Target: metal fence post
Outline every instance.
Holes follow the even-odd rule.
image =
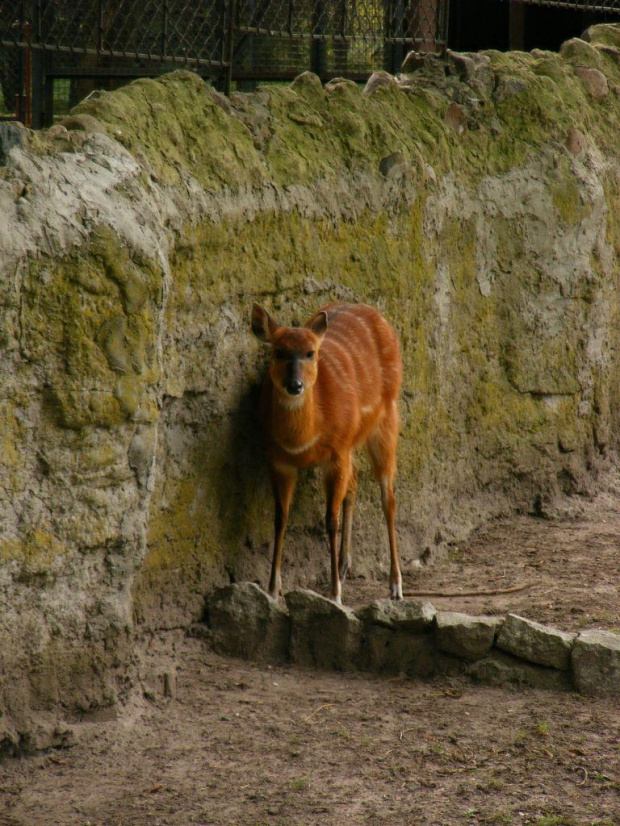
[[[224,93],[229,96],[232,88],[234,55],[235,53],[234,34],[235,20],[237,4],[237,0],[230,0],[229,9],[229,17],[227,30],[226,59],[228,63],[224,79]]]
[[[325,17],[325,5],[324,0],[315,0],[312,17],[311,71],[318,75],[323,80],[327,73],[327,55],[325,37],[326,30]]]
[[[48,53],[42,47],[45,43],[45,35],[43,29],[44,0],[34,0],[30,5],[30,31],[31,43],[39,47],[32,50],[32,111],[31,122],[34,129],[49,125],[53,122],[53,84],[47,77],[47,68],[49,61]]]
[[[509,9],[509,49],[522,51],[524,48],[524,22],[525,8],[523,3],[518,0],[510,0]]]

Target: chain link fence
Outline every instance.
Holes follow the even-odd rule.
[[[412,3],[405,0],[293,0],[239,0],[234,28],[239,35],[235,42],[234,77],[249,79],[268,79],[294,76],[301,67],[310,68],[325,79],[335,75],[362,79],[377,69],[397,70],[407,49],[415,48],[433,52],[445,45],[445,14],[447,3],[436,0],[418,0]]]
[[[180,66],[188,67],[227,91],[235,82],[241,89],[260,81],[286,81],[308,68],[325,80],[339,75],[361,81],[378,68],[397,71],[407,50],[440,51],[447,45],[448,21],[463,0],[0,0],[0,118],[16,118],[36,126],[51,123],[95,88],[113,89],[135,77],[156,75]],[[595,13],[602,19],[620,19],[620,0],[525,0],[521,5],[512,0],[497,0],[497,4],[545,7]],[[469,0],[468,8],[475,8],[475,2]]]
[[[377,68],[397,69],[409,47],[432,51],[444,47],[447,0],[14,0],[0,1],[0,117],[15,117],[37,125],[51,122],[95,88],[114,88],[134,77],[154,75],[184,65],[229,90],[231,82],[250,83],[260,80],[286,80],[311,68],[325,79],[337,75],[363,80]]]
[[[544,6],[574,10],[599,13],[614,12],[620,15],[620,0],[522,0],[524,5]]]

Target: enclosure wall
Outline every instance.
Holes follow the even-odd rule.
[[[566,494],[591,491],[597,469],[613,461],[618,439],[618,283],[620,246],[620,31],[605,25],[590,31],[590,41],[569,41],[559,55],[547,52],[431,57],[412,61],[399,79],[375,75],[364,92],[348,80],[322,86],[313,75],[226,101],[191,73],[181,72],[90,97],[65,123],[40,134],[12,128],[0,172],[0,351],[0,584],[0,735],[7,750],[60,738],[57,722],[111,710],[145,677],[136,632],[189,625],[201,617],[206,592],[229,579],[267,581],[272,507],[255,410],[266,355],[249,331],[249,307],[258,300],[285,323],[301,322],[326,300],[366,301],[379,307],[400,332],[405,368],[398,481],[398,528],[406,581],[420,559],[430,561],[488,518],[516,511],[549,513]],[[308,471],[300,485],[286,546],[284,583],[322,587],[326,574],[320,475]],[[388,552],[377,493],[363,463],[355,535],[355,573],[385,576]]]

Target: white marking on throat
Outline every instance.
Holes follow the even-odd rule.
[[[276,441],[279,446],[287,453],[291,455],[297,455],[302,453],[308,450],[315,445],[319,438],[321,434],[316,434],[312,439],[302,445],[293,447],[283,444],[277,440]]]
[[[277,399],[278,404],[288,410],[293,410],[298,409],[304,405],[306,400],[305,393],[301,393],[299,396],[288,398],[278,394]]]

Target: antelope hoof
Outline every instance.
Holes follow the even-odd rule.
[[[335,604],[341,606],[342,604],[341,594],[333,595],[330,594],[330,600]]]
[[[403,598],[402,588],[402,584],[400,583],[394,585],[390,585],[390,598],[395,601],[402,600]]]
[[[267,592],[270,598],[271,598],[277,602],[282,592],[281,585],[277,584],[279,585],[274,586],[270,586]]]

